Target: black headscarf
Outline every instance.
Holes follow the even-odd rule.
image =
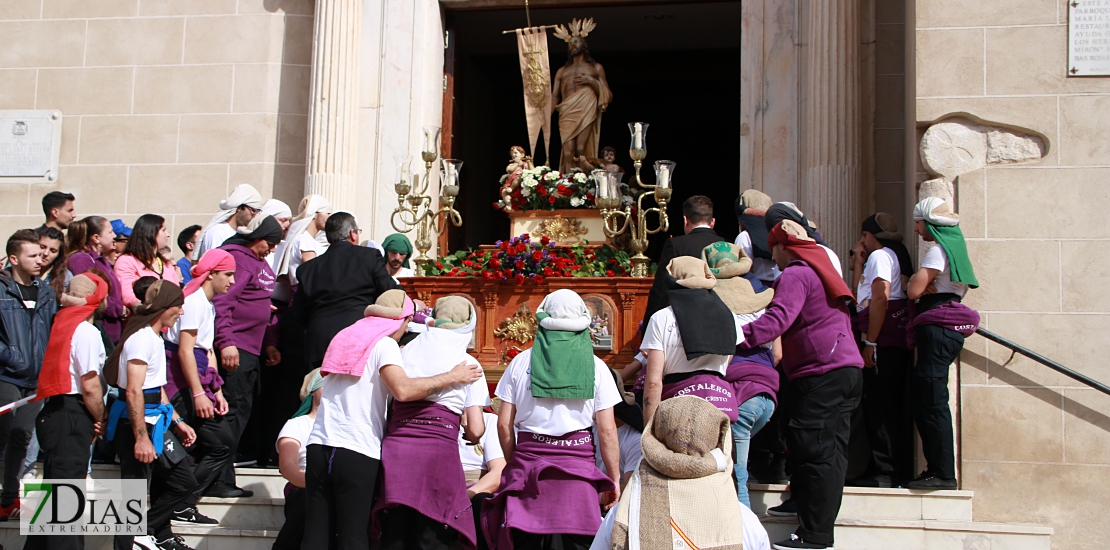
[[[664,276],[670,303],[676,320],[687,360],[690,361],[706,355],[732,355],[735,350],[737,336],[734,315],[713,290],[690,282],[704,282],[704,278],[712,277],[703,261],[689,257],[680,257],[671,261]],[[705,277],[698,273],[684,273],[680,272],[690,268],[684,264],[698,261],[704,269]],[[684,280],[689,286],[684,286],[675,275],[690,278]]]
[[[237,233],[223,242],[224,245],[233,244],[248,247],[253,243],[261,239],[273,244],[278,244],[282,241],[283,232],[279,222],[272,216],[265,216],[254,230],[248,233]]]
[[[807,236],[823,246],[827,246],[818,232],[811,226],[809,220],[797,208],[794,204],[787,202],[780,202],[774,204],[768,209],[764,218],[765,229],[769,232],[783,220],[790,220],[798,224],[804,228],[807,233]]]
[[[862,231],[870,232],[875,236],[879,243],[895,252],[899,263],[901,274],[910,278],[914,273],[911,256],[903,243],[903,236],[896,231],[896,227],[885,228],[880,225],[878,218],[878,214],[874,214],[866,219],[862,225]]]
[[[768,230],[764,223],[765,216],[763,212],[746,207],[743,203],[743,197],[738,195],[734,206],[738,222],[742,225],[743,229],[748,232],[752,245],[752,252],[754,257],[770,260],[773,258],[767,242]],[[755,212],[759,212],[758,216]]]
[[[109,384],[118,386],[119,361],[126,340],[139,331],[148,326],[169,308],[182,306],[184,301],[184,295],[180,285],[162,280],[157,280],[147,290],[142,303],[130,317],[118,343],[104,364],[104,375]]]

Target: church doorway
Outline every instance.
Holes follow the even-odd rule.
[[[731,240],[738,231],[732,204],[739,192],[740,134],[740,1],[697,3],[555,7],[531,10],[532,25],[566,24],[573,18],[593,17],[597,26],[587,39],[591,56],[604,67],[614,99],[603,116],[599,145],[615,147],[618,162],[632,178],[632,162],[628,155],[630,121],[651,124],[647,137],[648,156],[643,164],[642,179],[654,183],[653,163],[664,158],[677,162],[672,200],[668,207],[671,235],[682,235],[681,203],[690,195],[705,194],[714,200],[719,234]],[[444,113],[445,127],[450,117],[452,157],[464,160],[463,189],[455,206],[463,213],[464,226],[449,229],[449,250],[485,245],[509,236],[508,216],[492,208],[498,198],[498,182],[508,163],[511,145],[528,147],[522,87],[515,37],[501,31],[526,26],[524,8],[511,9],[471,10],[447,9],[446,24],[453,39],[448,66],[453,75],[453,113]],[[566,44],[548,32],[552,77],[567,59]],[[551,166],[557,166],[560,144],[556,112],[552,119]],[[657,258],[665,236],[659,233],[653,240],[647,255]],[[542,136],[537,145],[536,165],[545,162]],[[655,227],[654,215],[648,225]]]

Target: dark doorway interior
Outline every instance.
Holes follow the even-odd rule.
[[[739,189],[740,49],[740,2],[532,9],[532,25],[566,23],[573,17],[594,17],[598,27],[587,38],[592,56],[604,66],[614,98],[602,119],[601,146],[612,145],[618,152],[617,162],[632,176],[632,162],[627,153],[630,139],[627,123],[638,121],[651,124],[647,137],[648,155],[641,173],[645,182],[654,182],[653,162],[664,158],[677,162],[673,198],[669,205],[670,235],[682,235],[681,203],[692,194],[706,194],[714,200],[719,234],[731,240],[738,231],[732,205]],[[514,35],[502,35],[500,31],[525,26],[524,10],[447,11],[447,26],[456,31],[455,104],[452,155],[466,161],[457,208],[463,213],[464,227],[450,229],[450,250],[474,247],[508,237],[508,217],[492,208],[498,197],[498,180],[504,172],[512,145],[528,146],[521,81]],[[566,62],[566,44],[549,33],[552,75]],[[559,142],[556,113],[552,121],[552,165],[557,165]],[[656,259],[665,237],[661,234],[654,239],[648,254]],[[536,154],[537,165],[544,162],[541,137]]]

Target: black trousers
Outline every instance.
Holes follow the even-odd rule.
[[[42,407],[41,401],[26,404],[10,413],[0,416],[0,449],[3,449],[4,461],[3,488],[0,492],[0,505],[9,506],[17,499],[19,491],[19,481],[31,436],[35,426],[37,416]],[[0,382],[0,405],[11,403],[35,393],[35,389],[27,389],[5,382]]]
[[[852,367],[833,370],[822,375],[799,378],[791,382],[795,391],[794,407],[789,423],[788,442],[793,470],[791,481],[791,492],[797,506],[799,527],[796,533],[807,542],[832,545],[834,522],[840,509],[847,466],[847,452],[852,412],[860,403],[863,383],[861,369]]]
[[[329,548],[340,550],[365,550],[369,548],[369,531],[373,498],[376,493],[381,461],[350,450],[315,444],[307,447],[306,481],[307,503],[305,530],[301,549],[306,550],[318,550]]]
[[[187,389],[179,392],[171,401],[177,412],[194,430],[198,438],[189,450],[195,461],[195,468],[193,474],[197,484],[196,489],[185,503],[190,506],[195,506],[201,496],[222,474],[228,462],[232,460],[230,450],[235,441],[235,435],[232,430],[231,422],[226,416],[216,415],[211,419],[204,419],[196,417],[192,398]]]
[[[910,372],[914,356],[914,350],[894,347],[879,347],[877,353],[876,368],[864,368],[863,373],[863,386],[862,407],[871,450],[869,473],[887,475],[897,479],[905,479],[913,476],[913,426],[907,400]]]
[[[476,550],[490,550],[484,535],[481,520],[481,512],[484,501],[492,497],[491,493],[478,493],[471,498],[472,507],[476,530],[476,540],[477,538]]]
[[[229,411],[224,420],[230,423],[229,432],[234,436],[229,451],[230,458],[224,466],[219,479],[230,486],[236,485],[235,478],[234,461],[238,450],[239,442],[243,437],[253,404],[260,391],[260,357],[239,349],[239,366],[233,373],[221,367],[219,371],[224,380],[223,393],[229,405]]]
[[[916,328],[917,350],[917,361],[912,380],[912,392],[913,416],[922,440],[923,453],[926,459],[928,471],[943,479],[955,479],[954,450],[954,438],[951,413],[949,407],[948,376],[950,366],[958,357],[965,341],[962,334],[936,325],[921,325]]]
[[[130,420],[122,419],[115,432],[115,445],[120,461],[120,479],[145,479],[148,483],[150,502],[147,514],[147,533],[159,540],[165,540],[173,535],[170,524],[170,519],[174,511],[180,510],[196,489],[196,481],[185,460],[173,466],[164,466],[159,458],[149,464],[140,462],[134,455],[135,439]],[[115,550],[132,550],[133,536],[116,535],[114,543]],[[152,428],[148,425],[148,435]]]
[[[749,453],[751,457],[751,451],[762,451],[776,453],[783,453],[787,451],[788,445],[787,435],[789,419],[793,403],[793,393],[789,380],[780,366],[776,366],[780,381],[777,397],[778,404],[767,424],[757,433],[752,436]]]
[[[298,550],[301,546],[305,530],[307,499],[306,490],[294,487],[286,496],[284,508],[285,521],[273,545],[271,550]]]
[[[95,435],[94,420],[89,414],[80,395],[58,395],[47,400],[36,421],[37,434],[44,457],[44,479],[82,479],[86,477],[91,443]],[[28,536],[23,550],[79,550],[84,548],[84,535],[54,535],[50,536]]]
[[[545,535],[529,533],[514,529],[511,531],[514,548],[534,550],[590,550],[594,536],[588,535],[550,534]]]
[[[412,508],[404,506],[396,506],[383,511],[382,516],[382,533],[380,550],[449,550],[451,543],[458,540],[459,536],[457,531],[431,519]]]

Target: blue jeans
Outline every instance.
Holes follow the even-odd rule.
[[[757,433],[768,423],[775,408],[775,402],[765,394],[760,394],[747,400],[738,407],[738,420],[731,424],[736,455],[734,468],[739,502],[750,508],[750,504],[747,486],[748,475],[747,460],[751,438]]]

